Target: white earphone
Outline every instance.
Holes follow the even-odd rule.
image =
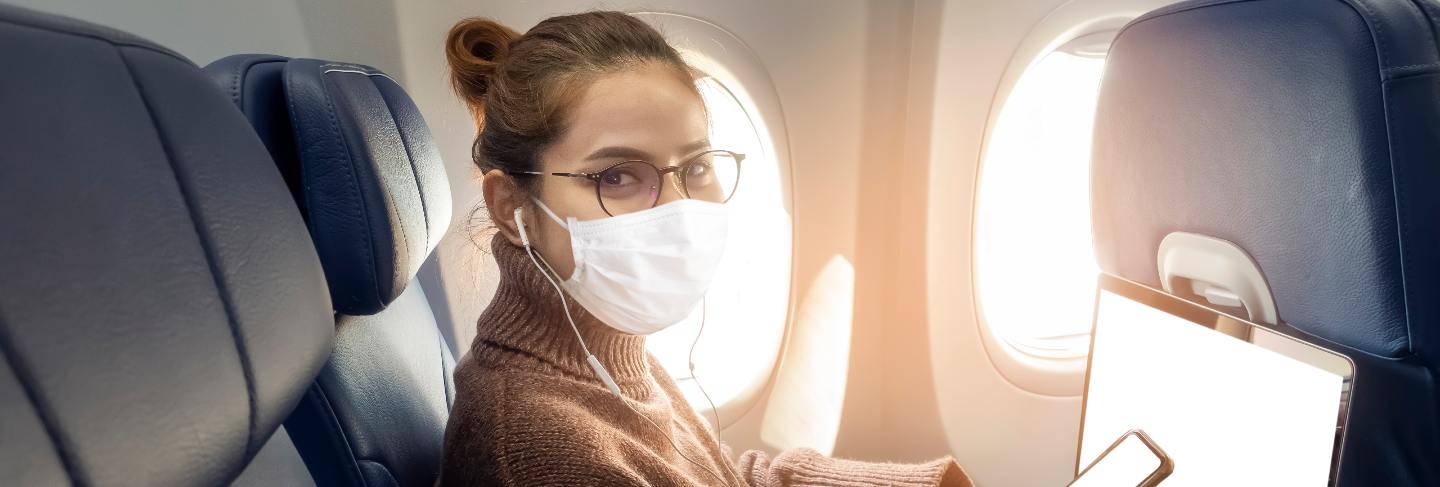
[[[594,355],[590,353],[578,328],[570,314],[564,293],[559,285],[549,274],[554,273],[553,268],[549,268],[548,261],[542,269],[540,261],[531,247],[523,218],[522,208],[517,207],[514,212],[514,219],[521,238],[522,244],[532,261],[555,289],[561,300],[563,310],[586,356],[586,361],[601,381],[611,393],[623,400],[620,389],[612,377]]]
[[[528,250],[530,248],[530,244],[523,219],[523,208],[517,207],[513,214],[514,222],[515,222],[522,241],[522,245]]]

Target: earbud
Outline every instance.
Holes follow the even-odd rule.
[[[514,210],[513,217],[518,229],[523,246],[529,248],[530,244],[523,218],[523,212],[522,208],[518,207]]]

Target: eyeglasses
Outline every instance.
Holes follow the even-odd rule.
[[[698,154],[679,164],[662,168],[641,160],[621,161],[595,173],[552,173],[521,171],[512,174],[585,178],[594,183],[598,201],[607,215],[615,216],[656,207],[661,191],[662,180],[666,174],[674,174],[673,183],[679,194],[688,199],[725,203],[732,197],[738,184],[741,164],[746,155],[724,150],[713,150]]]

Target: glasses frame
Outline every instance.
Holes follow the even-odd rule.
[[[678,173],[695,164],[697,160],[707,155],[717,154],[725,154],[733,158],[736,162],[736,176],[735,186],[720,204],[727,203],[738,190],[741,172],[746,155],[728,150],[717,149],[700,152],[673,166],[659,167],[649,161],[636,159],[625,160],[614,163],[599,171],[593,172],[554,172],[516,171],[511,173],[519,175],[551,176],[587,179],[594,185],[597,202],[605,213],[609,216],[614,216],[605,205],[601,193],[601,175],[605,172],[625,164],[642,163],[651,167],[658,175],[660,181],[664,181],[667,175]],[[677,176],[670,178],[677,191],[686,199],[691,199],[683,177]],[[658,205],[659,192],[657,192],[649,208],[653,208]]]

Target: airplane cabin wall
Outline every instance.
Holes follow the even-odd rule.
[[[252,0],[242,1],[126,0],[2,0],[5,3],[85,20],[136,34],[174,50],[202,66],[227,55],[243,53],[259,53],[353,61],[371,65],[396,76],[402,75],[394,18],[395,6],[393,0]]]

